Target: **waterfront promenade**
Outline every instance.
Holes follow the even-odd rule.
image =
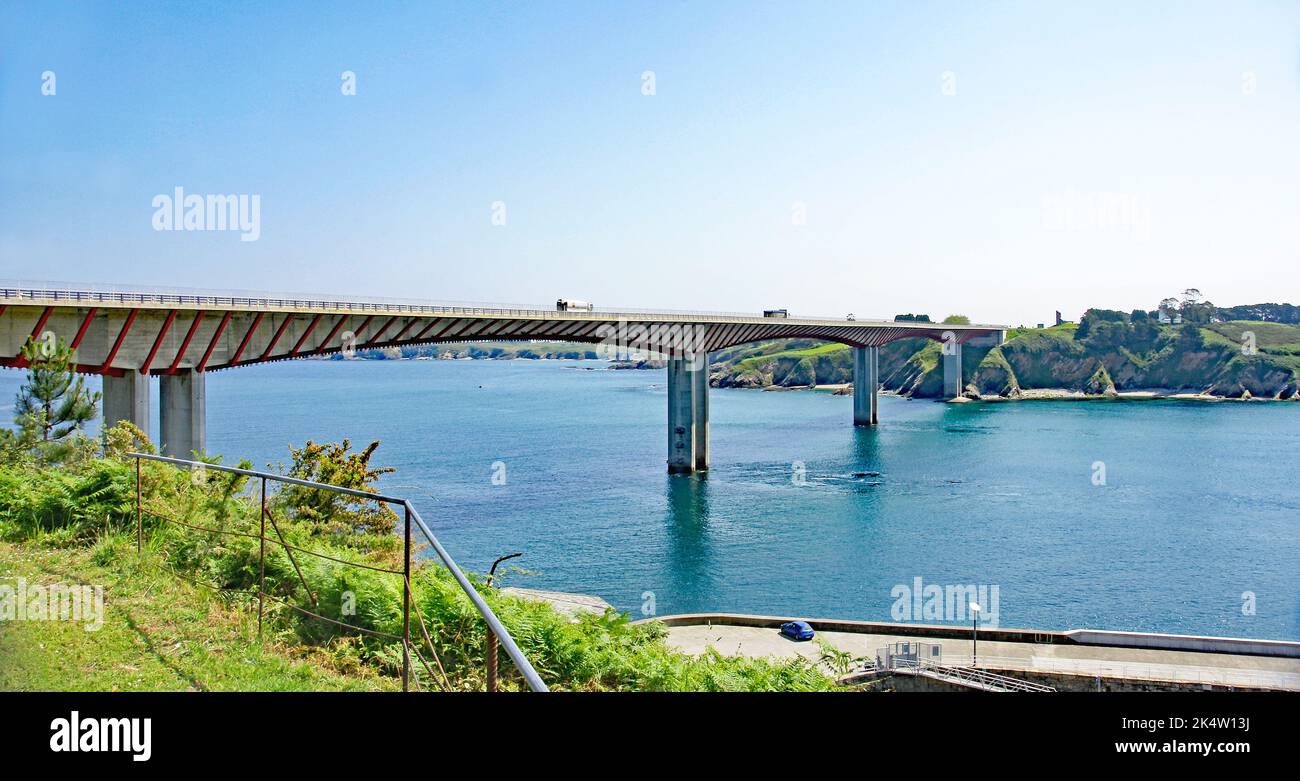
[[[1038,637],[1049,642],[1033,642],[1034,633],[1011,630],[982,630],[978,643],[978,667],[1011,675],[1048,676],[1060,680],[1073,680],[1079,689],[1099,688],[1084,679],[1101,679],[1114,689],[1114,682],[1123,681],[1123,688],[1140,688],[1146,683],[1184,688],[1223,687],[1300,691],[1300,657],[1248,653],[1223,653],[1060,642],[1066,633],[1037,633]],[[728,617],[672,616],[659,619],[668,625],[668,645],[687,653],[702,654],[710,646],[723,655],[778,658],[790,658],[800,655],[817,661],[824,649],[816,642],[795,642],[780,635],[776,628],[754,617],[736,617],[750,625],[723,623]],[[889,625],[860,622],[835,622],[836,630],[819,629],[816,636],[841,651],[873,660],[880,649],[897,642],[927,642],[941,645],[944,665],[970,665],[972,644],[970,627],[943,627],[928,633],[925,627],[898,625],[896,632],[886,630]],[[1277,643],[1279,650],[1300,652],[1300,643]],[[1023,634],[1022,640],[1004,639]]]

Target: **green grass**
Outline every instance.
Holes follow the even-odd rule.
[[[1050,332],[1065,335],[1072,338],[1074,333],[1078,328],[1078,323],[1063,323],[1058,325],[1048,326],[1042,329],[1030,327],[1026,327],[1012,328],[1007,331],[1007,339],[1008,341],[1022,335],[1040,333],[1046,333]]]
[[[395,688],[401,664],[402,596],[401,578],[299,553],[296,568],[279,547],[267,545],[265,590],[286,601],[388,638],[362,634],[268,603],[264,640],[258,643],[256,600],[242,592],[256,589],[260,567],[257,498],[241,492],[240,482],[213,472],[203,477],[150,461],[141,466],[145,508],[157,508],[177,524],[145,513],[143,555],[134,552],[134,465],[110,456],[54,468],[22,461],[0,465],[0,573],[39,581],[104,585],[108,613],[102,630],[88,633],[80,625],[41,621],[0,623],[0,689],[135,690],[310,690]],[[581,691],[824,691],[835,687],[828,676],[808,661],[688,655],[670,648],[659,624],[632,624],[626,614],[565,616],[544,603],[521,599],[477,583],[478,589],[551,689]],[[451,690],[483,690],[488,629],[479,614],[447,569],[417,558],[411,595],[426,623]],[[310,496],[285,493],[273,498],[274,517],[290,544],[344,560],[393,569],[393,538],[350,525],[346,508],[314,504]],[[513,665],[503,664],[499,684],[506,691],[526,688]],[[412,678],[425,689],[438,683],[413,661]],[[421,639],[413,612],[413,644],[434,664]],[[186,528],[183,523],[247,535],[225,536]],[[174,575],[219,586],[220,592],[192,585]],[[312,507],[318,518],[303,518],[304,507]]]
[[[132,539],[109,536],[96,547],[50,548],[37,543],[17,545],[0,541],[0,571],[7,577],[24,577],[30,585],[55,583],[104,586],[105,604],[102,628],[88,632],[84,624],[67,621],[4,621],[0,625],[0,691],[281,691],[392,690],[400,688],[397,680],[361,666],[341,670],[336,657],[276,636],[257,641],[256,613],[178,579],[161,568],[159,558],[148,551],[137,557]]]
[[[1300,356],[1300,325],[1245,321],[1233,321],[1229,322],[1212,324],[1201,329],[1207,336],[1207,341],[1213,340],[1217,343],[1229,344],[1235,348],[1240,348],[1243,343],[1243,333],[1249,332],[1254,334],[1256,346],[1262,353],[1281,356]]]
[[[749,371],[756,370],[770,361],[782,358],[788,358],[798,360],[842,352],[850,349],[847,345],[831,342],[825,342],[808,347],[783,350],[750,357],[738,362],[738,368],[743,371]]]

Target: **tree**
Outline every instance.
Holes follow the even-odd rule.
[[[1179,330],[1179,343],[1182,348],[1186,350],[1196,350],[1204,347],[1204,338],[1199,327],[1192,323],[1184,323]]]
[[[971,322],[968,316],[957,314],[953,314],[944,318],[942,323],[945,324],[970,325]]]
[[[1075,332],[1074,339],[1080,341],[1089,337],[1094,327],[1100,323],[1117,323],[1127,325],[1129,317],[1121,311],[1089,308],[1080,319],[1079,325]]]
[[[29,338],[21,353],[30,366],[27,380],[19,390],[15,407],[15,421],[24,435],[41,443],[59,443],[96,417],[100,394],[91,392],[85,387],[84,379],[75,373],[75,352],[61,339],[36,341]]]
[[[386,504],[322,489],[290,485],[280,494],[278,504],[290,512],[296,520],[308,524],[315,535],[332,537],[337,543],[359,549],[379,551],[390,549],[401,541],[395,534],[398,517]],[[350,452],[351,442],[346,439],[339,443],[316,443],[310,440],[301,448],[290,447],[293,462],[286,474],[290,477],[347,488],[367,493],[376,493],[375,484],[382,475],[396,471],[391,467],[371,467],[370,460],[380,443],[375,440],[359,452]]]
[[[1168,319],[1172,320],[1179,310],[1180,302],[1177,298],[1169,297],[1162,300],[1158,307],[1158,312],[1164,314]]]
[[[1176,315],[1181,315],[1183,322],[1204,324],[1210,322],[1215,318],[1217,309],[1198,289],[1189,288],[1182,292],[1182,299],[1171,297],[1163,299],[1160,303],[1158,311],[1173,321]]]
[[[1215,316],[1216,308],[1212,303],[1206,300],[1195,300],[1189,299],[1184,301],[1181,311],[1185,322],[1203,324],[1211,322]]]

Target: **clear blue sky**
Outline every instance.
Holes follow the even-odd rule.
[[[0,277],[439,298],[543,304],[565,295],[606,305],[737,310],[782,306],[801,313],[885,316],[912,310],[1014,324],[1049,321],[1055,308],[1074,319],[1085,306],[1153,308],[1160,298],[1194,286],[1220,305],[1300,297],[1300,3],[747,3],[674,1],[510,4],[276,4],[6,3],[0,8]],[[152,198],[181,186],[191,193],[260,194],[261,237],[244,243],[232,232],[154,232]],[[1130,208],[1128,225],[1099,223],[1080,211],[1063,228],[1058,207],[1070,197],[1105,197]],[[340,72],[356,72],[357,96],[341,95]],[[493,201],[506,202],[507,226],[491,225]],[[656,95],[642,95],[642,72],[654,70]],[[46,70],[56,73],[56,95],[40,94]],[[805,203],[807,225],[793,225],[794,203]]]

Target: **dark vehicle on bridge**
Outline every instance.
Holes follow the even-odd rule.
[[[763,310],[763,317],[768,318],[788,318],[788,310],[784,309]]]

